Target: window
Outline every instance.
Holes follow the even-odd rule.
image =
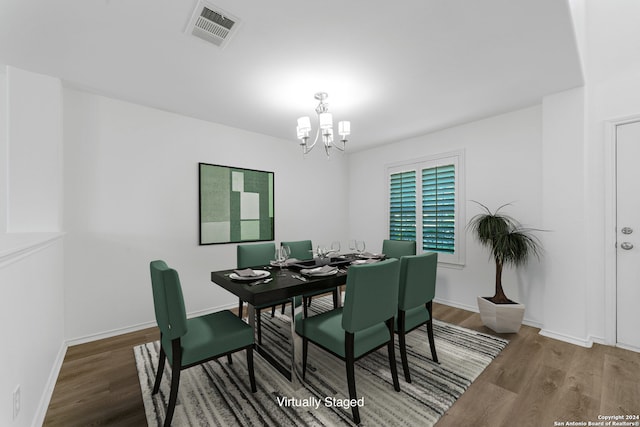
[[[416,240],[416,171],[408,171],[406,172],[401,172],[391,175],[390,214],[390,239],[395,240]]]
[[[418,253],[433,251],[439,252],[439,262],[464,265],[464,234],[463,175],[464,153],[461,151],[388,166],[389,184],[389,238],[393,240],[416,240]]]

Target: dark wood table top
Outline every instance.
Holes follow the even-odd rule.
[[[260,266],[253,269],[258,270],[266,270],[270,272],[270,277],[274,279],[268,283],[263,283],[251,286],[249,282],[233,280],[228,276],[234,269],[215,271],[211,273],[211,281],[227,290],[246,302],[255,306],[262,306],[277,302],[281,300],[298,296],[304,293],[321,290],[328,290],[346,284],[347,273],[342,270],[331,276],[304,276],[308,281],[303,281],[293,277],[292,274],[300,274],[297,269],[282,269],[286,276],[279,276],[280,271],[279,267],[268,267]]]

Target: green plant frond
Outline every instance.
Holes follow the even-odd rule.
[[[491,215],[496,216],[499,211],[504,207],[512,205],[512,203],[506,203],[504,204],[499,207],[493,212],[485,205],[475,200],[469,200],[477,204],[483,208],[487,213],[487,214]]]
[[[490,253],[496,264],[496,302],[508,300],[503,290],[501,279],[503,265],[511,265],[515,267],[525,265],[532,254],[539,259],[542,251],[541,241],[532,232],[541,230],[523,227],[517,220],[507,215],[498,212],[510,203],[504,204],[493,212],[486,206],[478,202],[474,201],[483,208],[484,212],[476,215],[471,218],[467,226],[474,234],[475,238],[484,246],[490,249]]]
[[[493,241],[492,252],[494,256],[506,265],[521,266],[526,264],[532,254],[538,258],[541,251],[541,245],[537,237],[530,235],[527,231],[519,230],[511,230],[510,232],[496,236]]]
[[[498,215],[494,214],[480,214],[473,216],[469,222],[468,226],[482,245],[491,246],[491,243],[495,236],[507,233],[511,230],[519,227],[519,224],[512,218],[506,215]]]
[[[488,207],[481,203],[477,201],[474,200],[470,200],[473,202],[477,204],[483,208],[488,214],[492,214],[492,213]]]

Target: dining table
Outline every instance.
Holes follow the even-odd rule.
[[[302,340],[296,332],[296,324],[305,316],[301,296],[306,293],[325,290],[329,292],[336,288],[346,284],[347,276],[347,269],[353,258],[348,256],[343,256],[338,258],[333,258],[323,264],[331,264],[337,267],[335,273],[324,275],[302,274],[301,267],[316,267],[318,264],[308,265],[293,264],[285,267],[266,265],[251,267],[253,271],[261,272],[261,275],[252,280],[239,276],[236,269],[229,269],[211,272],[211,281],[235,295],[248,304],[248,321],[255,331],[256,319],[256,306],[270,306],[286,299],[290,300],[291,366],[285,366],[274,357],[267,348],[256,340],[256,349],[259,354],[291,382],[295,388],[301,387],[302,371]],[[339,297],[337,303],[342,304]]]

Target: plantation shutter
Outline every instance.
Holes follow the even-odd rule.
[[[422,240],[423,250],[451,253],[455,253],[455,164],[427,168],[422,170]]]
[[[390,175],[390,210],[389,235],[391,240],[416,240],[416,171],[412,170],[393,174]]]

